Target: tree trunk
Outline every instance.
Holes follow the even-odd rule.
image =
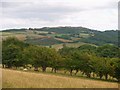
[[[72,77],[72,71],[74,70],[70,69],[70,74]]]
[[[46,66],[42,66],[42,71],[45,72],[46,72]]]
[[[91,78],[89,77],[91,77],[91,73],[86,73],[87,77]]]
[[[2,64],[2,67],[5,68],[4,64]]]
[[[105,74],[105,78],[107,81],[108,77],[108,74]]]
[[[12,68],[11,64],[10,66],[9,64],[7,68]]]
[[[103,76],[101,72],[99,72],[100,79],[102,79],[102,75]]]
[[[55,74],[57,71],[57,69],[55,67],[54,70]]]

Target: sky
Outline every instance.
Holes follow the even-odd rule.
[[[114,29],[114,30],[118,29],[118,1],[120,0],[1,0],[0,3],[0,26],[0,30],[14,28],[32,28],[51,27],[64,26],[68,26],[81,27],[79,26],[86,27],[92,29],[104,31],[105,30],[110,30]]]

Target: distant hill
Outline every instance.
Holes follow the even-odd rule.
[[[90,43],[98,45],[109,44],[113,44],[118,45],[118,31],[110,30],[112,31],[107,31],[95,33],[94,36],[88,37],[90,38],[84,38],[80,40],[83,42]]]
[[[59,34],[73,34],[84,33],[82,32],[86,33],[99,32],[99,31],[94,30],[83,27],[45,27],[41,28],[33,28],[35,29],[29,28],[29,30],[40,31],[54,32],[58,33]],[[28,30],[26,29],[22,28],[24,29],[9,29],[2,31],[5,32],[10,32],[23,31]]]
[[[81,42],[86,43],[93,44],[97,45],[110,44],[118,45],[118,30],[113,30],[101,31],[93,30],[88,28],[82,27],[44,27],[42,28],[35,28],[23,29],[25,28],[19,29],[13,29],[5,30],[1,31],[3,32],[3,37],[4,35],[3,39],[4,37],[13,36],[17,36],[18,39],[19,37],[27,43],[37,44],[39,45],[43,45],[47,46],[52,45],[65,43],[65,40],[67,44],[69,39],[70,43],[77,43]]]
[[[46,27],[39,29],[34,29],[38,31],[39,31],[43,30],[42,31],[55,32],[61,34],[72,34],[85,33],[91,33],[98,32],[98,31],[90,29],[83,27]]]
[[[26,29],[22,28],[24,29],[12,29],[2,30],[2,32],[26,32],[24,31],[28,29]]]

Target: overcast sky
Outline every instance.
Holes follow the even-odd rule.
[[[114,30],[118,28],[118,1],[120,0],[1,0],[0,3],[0,9],[2,13],[0,13],[0,22],[1,24],[0,29],[17,28],[27,28],[31,27],[36,28],[44,27],[63,26],[80,26],[89,28],[103,31],[104,30],[109,30],[114,29]]]

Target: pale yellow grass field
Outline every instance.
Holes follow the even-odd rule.
[[[2,74],[1,63],[0,66],[0,90],[2,89]]]
[[[77,78],[68,77],[56,75],[38,73],[26,72],[11,70],[3,69],[2,72],[3,72],[2,81],[3,88],[117,88],[118,86],[118,84],[117,83],[107,82],[92,80]]]
[[[21,34],[17,33],[19,34],[15,33],[8,33],[4,32],[6,33],[2,33],[2,39],[5,39],[9,37],[16,37],[18,39],[23,41],[26,40],[26,34],[22,33],[24,34]]]
[[[26,40],[26,35],[24,34],[20,34],[12,36],[15,37],[20,40],[22,41]]]

